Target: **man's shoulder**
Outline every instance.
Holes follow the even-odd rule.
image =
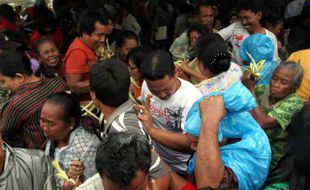
[[[202,95],[198,88],[191,83],[185,80],[181,79],[178,79],[181,81],[181,85],[179,89],[178,88],[179,92],[177,93],[182,93],[184,96],[184,98],[189,98],[193,97],[194,98],[198,98],[202,97]]]

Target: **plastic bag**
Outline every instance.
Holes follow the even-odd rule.
[[[249,56],[246,52],[247,52],[254,58],[255,62],[259,62],[261,60],[267,60],[265,61],[263,69],[258,73],[260,73],[262,77],[258,80],[258,85],[269,85],[270,80],[274,71],[278,64],[277,62],[273,61],[274,47],[274,45],[271,38],[263,34],[255,34],[251,35],[243,41],[240,47],[239,54],[240,52],[240,57],[245,61],[249,63],[251,62],[251,60]],[[248,66],[244,65],[246,66],[242,66],[244,71]]]
[[[221,157],[224,165],[232,169],[238,178],[238,185],[239,189],[260,189],[267,177],[271,158],[271,151],[268,138],[265,133],[251,115],[249,111],[256,107],[256,103],[255,99],[247,88],[239,81],[235,83],[224,92],[216,92],[209,95],[223,94],[224,104],[227,111],[226,115],[220,123],[218,136],[219,142],[223,140],[223,138],[240,138],[241,140],[235,143],[220,147]],[[192,136],[199,136],[200,132],[201,120],[199,110],[199,102],[203,100],[203,98],[195,103],[188,114],[185,125],[185,131]],[[193,158],[190,161],[188,167],[188,172],[193,175],[194,172],[196,155],[194,154]]]

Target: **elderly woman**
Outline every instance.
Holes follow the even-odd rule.
[[[242,81],[256,98],[258,106],[254,110],[250,111],[252,115],[268,135],[272,151],[272,160],[270,168],[270,177],[275,177],[273,171],[282,157],[284,156],[287,151],[287,137],[288,133],[286,129],[293,115],[303,107],[303,100],[295,92],[302,80],[303,76],[303,71],[299,64],[287,61],[280,63],[273,73],[269,86],[256,85],[256,81],[251,80],[251,73],[247,72],[243,75]]]
[[[40,66],[38,71],[37,72],[37,73],[46,78],[50,78],[56,75],[63,77],[63,63],[61,59],[60,53],[53,39],[47,36],[40,39],[36,42],[36,50],[38,58],[40,62]]]
[[[82,180],[91,176],[96,173],[95,159],[97,146],[99,145],[99,141],[96,136],[89,133],[79,124],[81,115],[80,108],[79,99],[73,95],[65,92],[51,94],[47,99],[42,108],[40,121],[40,125],[44,132],[45,136],[49,139],[47,143],[45,153],[53,159],[58,160],[61,166],[67,173],[69,178],[73,178],[77,181]],[[61,187],[61,182],[57,180],[57,187]]]

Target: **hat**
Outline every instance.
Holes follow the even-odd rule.
[[[0,33],[0,49],[15,49],[20,46],[21,46],[21,44],[10,40],[5,34],[5,30],[1,30]]]

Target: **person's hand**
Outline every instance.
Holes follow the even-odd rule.
[[[185,79],[183,80],[188,80],[189,82],[189,76],[182,70],[180,65],[176,65],[176,70],[175,68],[177,76],[180,78]]]
[[[187,59],[185,60],[180,63],[180,67],[185,73],[189,73],[192,69],[188,66],[189,60]]]
[[[74,190],[75,189],[75,185],[71,182],[65,181],[63,185],[62,190]]]
[[[257,82],[254,78],[251,72],[249,71],[245,71],[243,74],[242,78],[241,80],[244,85],[253,93],[256,85],[257,83]]]
[[[73,179],[78,183],[80,179],[80,176],[82,176],[84,172],[85,167],[84,166],[82,162],[77,160],[72,160],[70,164],[70,166],[69,170],[67,174],[69,178],[69,179]]]
[[[200,114],[203,122],[210,123],[212,122],[219,123],[223,118],[226,114],[226,110],[224,106],[224,101],[222,95],[215,95],[217,96],[206,97],[203,101],[199,103]]]
[[[150,110],[150,102],[152,98],[152,95],[148,94],[144,101],[144,105],[135,104],[135,109],[136,109],[138,113],[138,117],[143,124],[144,127],[147,131],[149,133],[153,126],[152,125],[152,116]]]

